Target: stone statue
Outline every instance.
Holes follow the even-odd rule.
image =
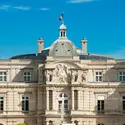
[[[69,77],[69,72],[67,66],[62,64],[58,64],[57,66],[56,64],[55,70],[53,72],[53,80],[51,81],[56,82],[63,83],[64,82],[68,82],[69,80],[68,81]]]
[[[87,81],[86,80],[86,74],[87,72],[79,70],[78,73],[78,81],[79,83]]]
[[[46,73],[46,81],[51,82],[53,78],[52,70],[47,70]]]
[[[77,71],[73,71],[72,76],[72,82],[77,82],[78,78],[78,72]]]

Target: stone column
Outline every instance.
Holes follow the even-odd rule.
[[[47,104],[46,102],[47,107],[46,105],[46,110],[49,110],[49,90],[46,90],[46,98]]]
[[[74,89],[72,87],[72,110],[74,110]]]

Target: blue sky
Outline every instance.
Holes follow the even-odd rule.
[[[12,56],[21,54],[30,53],[37,53],[37,38],[42,37],[45,41],[45,48],[51,45],[53,41],[55,41],[58,37],[58,29],[61,23],[58,19],[62,12],[64,12],[64,18],[65,24],[68,28],[67,33],[68,38],[79,48],[81,48],[81,44],[80,40],[84,37],[88,40],[88,53],[94,53],[115,56],[113,57],[120,58],[125,58],[125,0],[0,0],[0,59],[8,58]]]

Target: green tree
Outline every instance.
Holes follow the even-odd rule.
[[[27,125],[24,123],[18,123],[20,124],[16,124],[19,125]]]

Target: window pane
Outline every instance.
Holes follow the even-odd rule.
[[[22,97],[22,99],[25,99],[25,97]]]
[[[99,81],[102,81],[102,76],[99,76]]]
[[[0,97],[0,111],[3,111],[4,101],[3,102],[3,97]]]
[[[96,81],[98,81],[98,76],[96,76]]]
[[[3,81],[2,76],[0,76],[0,81]]]
[[[7,81],[7,77],[5,75],[4,77],[4,81]]]
[[[26,97],[26,99],[29,99],[29,97]]]
[[[24,81],[26,81],[26,76],[24,76]]]
[[[28,78],[27,81],[30,81],[30,76],[26,77]]]
[[[125,83],[125,76],[123,76],[123,80]]]
[[[125,96],[121,97],[124,99],[125,99]]]
[[[0,97],[0,100],[3,100],[3,97]]]
[[[122,81],[122,76],[120,76],[119,79],[119,81]]]
[[[29,102],[30,101],[26,100],[26,111],[30,110],[29,109]]]

